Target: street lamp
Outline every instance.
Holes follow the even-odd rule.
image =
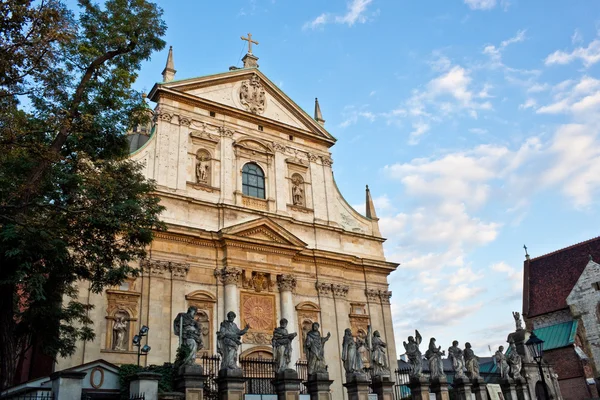
[[[141,327],[141,328],[137,335],[134,336],[132,341],[133,345],[137,347],[137,364],[139,368],[140,362],[140,357],[142,354],[145,355],[151,350],[151,347],[146,344],[147,345],[142,346],[141,344],[142,338],[148,334],[149,328],[145,325]]]
[[[544,341],[536,336],[534,332],[532,332],[530,338],[525,344],[534,358],[538,365],[539,371],[542,381],[545,397],[548,400],[550,399],[545,379],[545,375],[542,369],[543,345]]]

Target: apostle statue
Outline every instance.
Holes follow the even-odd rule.
[[[173,323],[175,335],[180,337],[179,346],[187,346],[189,350],[189,353],[183,361],[183,365],[194,365],[197,351],[203,348],[202,336],[200,324],[198,322],[195,318],[197,311],[197,307],[191,305],[186,312],[182,312],[177,315]]]
[[[388,361],[386,353],[386,349],[387,345],[381,338],[381,334],[377,330],[371,334],[372,329],[370,325],[368,327],[368,340],[370,340],[371,362],[372,372],[372,376],[391,376],[390,370],[388,365]]]
[[[448,350],[448,356],[452,363],[453,368],[455,372],[454,378],[465,378],[464,370],[465,364],[463,350],[458,347],[458,341],[452,341],[452,346]]]
[[[522,366],[522,360],[520,355],[518,354],[515,342],[511,340],[509,345],[508,354],[506,358],[509,366],[510,374],[513,379],[521,379],[520,373]]]
[[[472,379],[476,379],[480,377],[479,359],[474,353],[469,342],[465,342],[465,348],[463,352],[468,375]]]
[[[438,379],[445,377],[443,369],[442,357],[446,352],[441,350],[441,346],[436,346],[436,339],[431,337],[428,349],[425,354],[425,356],[429,363],[430,377],[432,380],[437,378]]]
[[[516,330],[521,330],[523,329],[522,322],[520,317],[520,313],[515,311],[515,312],[512,313],[515,321],[516,326]]]
[[[241,338],[248,330],[250,327],[247,323],[245,328],[240,330],[234,321],[237,315],[232,311],[227,313],[227,320],[222,322],[221,323],[219,331],[217,333],[217,352],[221,357],[221,361],[220,370],[225,370],[230,369],[234,370],[239,369],[237,364],[238,354],[237,355],[238,349],[241,344]]]
[[[495,352],[494,359],[495,362],[502,378],[508,378],[509,376],[509,366],[507,363],[506,357],[504,354],[504,348],[503,346],[499,346],[498,350]]]
[[[409,374],[411,378],[420,378],[422,375],[422,354],[418,346],[422,343],[422,338],[418,330],[415,330],[415,337],[411,336],[408,337],[408,343],[403,341],[404,348],[410,364],[411,368]]]
[[[342,345],[342,358],[343,364],[346,374],[361,373],[363,372],[362,360],[358,351],[357,343],[353,337],[351,329],[347,328],[344,335]]]
[[[123,315],[117,315],[113,327],[113,345],[112,349],[119,351],[127,351],[127,321]]]
[[[293,205],[298,206],[303,206],[304,204],[304,195],[301,181],[297,178],[293,183],[292,189],[293,201]]]
[[[304,345],[304,350],[307,360],[308,375],[310,375],[327,372],[324,355],[324,345],[326,341],[328,341],[331,336],[329,332],[326,337],[322,337],[319,331],[320,326],[316,321],[312,325],[312,329],[307,333]]]
[[[209,183],[210,166],[210,162],[208,157],[204,155],[199,155],[197,159],[196,166],[196,181],[199,183]]]
[[[282,372],[288,368],[291,358],[291,346],[292,340],[297,336],[296,332],[289,334],[287,330],[288,320],[284,318],[280,320],[280,327],[274,329],[272,341],[274,360],[275,361],[274,366],[276,372]]]

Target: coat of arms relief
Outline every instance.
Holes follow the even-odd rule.
[[[254,114],[261,114],[264,112],[266,101],[265,91],[257,74],[253,74],[250,79],[242,82],[239,95],[241,104],[249,111]]]

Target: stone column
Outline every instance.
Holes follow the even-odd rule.
[[[161,377],[161,374],[149,372],[140,372],[132,376],[130,380],[129,389],[130,395],[137,394],[144,394],[146,400],[158,400],[158,383]]]
[[[394,400],[394,394],[393,390],[394,386],[394,382],[387,376],[377,376],[372,378],[371,388],[376,395],[378,400]],[[419,398],[414,396],[413,396],[413,399]]]
[[[340,360],[336,363],[339,369],[340,383],[345,375],[345,371],[342,365],[341,358],[341,344],[343,340],[345,329],[350,327],[349,314],[349,308],[346,300],[349,289],[349,285],[336,284],[332,284],[332,291],[334,299],[336,322],[338,341],[336,341],[337,360]],[[340,387],[335,382],[333,392],[336,398],[338,398],[337,391],[341,389],[343,393],[343,399],[347,399],[347,391]],[[333,372],[332,368],[333,360],[329,364],[329,369]]]
[[[218,388],[218,400],[244,400],[244,385],[246,381],[246,378],[244,378],[242,369],[225,369],[219,371],[217,380]]]
[[[456,400],[471,400],[471,395],[472,391],[471,389],[472,385],[470,381],[466,378],[455,378],[453,384],[455,392],[455,396]]]
[[[479,377],[477,378],[471,379],[472,387],[472,391],[475,395],[475,399],[478,400],[487,400],[488,398],[486,384],[483,378]]]
[[[430,400],[429,382],[428,378],[424,377],[416,378],[410,378],[409,387],[411,391],[411,396],[412,400]],[[488,399],[484,398],[486,400]]]
[[[505,400],[518,400],[517,394],[516,392],[515,381],[511,378],[505,378],[503,379],[502,379],[500,384]]]
[[[236,189],[236,181],[238,178],[238,174],[233,145],[233,136],[234,132],[230,129],[224,126],[218,128],[219,133],[221,136],[221,149],[220,195],[220,202],[230,204],[234,203],[234,192]]]
[[[332,400],[330,389],[330,385],[334,382],[331,380],[329,380],[329,373],[320,373],[318,374],[309,375],[306,385],[307,386],[307,390],[310,396],[310,400]]]
[[[516,392],[518,400],[530,400],[530,398],[527,381],[523,378],[517,378],[519,379],[515,379]]]
[[[226,319],[227,313],[231,311],[236,313],[235,323],[239,325],[239,301],[238,286],[240,282],[242,270],[235,267],[225,267],[218,271],[218,276],[221,280],[224,286],[224,315],[222,316],[223,320]]]
[[[299,400],[300,396],[300,384],[303,379],[299,379],[296,370],[288,369],[281,372],[277,373],[276,377],[273,381],[273,384],[276,390],[277,398],[279,400]]]
[[[340,345],[342,341],[339,335],[336,316],[336,306],[333,298],[332,283],[318,282],[315,286],[319,294],[321,311],[321,331],[323,336],[330,332],[332,337],[325,343],[325,357],[328,368],[328,374],[327,381],[330,376],[334,383],[332,390],[335,400],[340,400],[344,399],[346,395],[346,391],[343,387],[343,379],[342,366],[340,361],[341,357],[341,352]]]
[[[83,372],[79,372],[59,371],[49,375],[52,383],[52,392],[55,399],[80,399],[82,394],[83,380],[87,373]]]
[[[445,375],[444,377],[432,379],[431,382],[431,392],[436,394],[436,400],[450,400],[448,389],[448,384]]]
[[[346,374],[346,382],[343,387],[346,387],[349,400],[368,400],[369,392],[369,381],[365,373],[354,373],[352,374]]]
[[[296,279],[294,275],[290,274],[277,275],[277,282],[280,294],[280,302],[281,318],[284,318],[288,320],[288,333],[297,333],[297,327],[293,297],[293,294],[296,287]],[[290,363],[290,367],[293,369],[300,356],[299,341],[297,336],[292,342],[292,351]]]

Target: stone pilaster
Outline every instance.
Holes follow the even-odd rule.
[[[288,333],[297,333],[297,327],[293,297],[296,286],[296,277],[291,274],[277,275],[277,282],[280,294],[280,303],[281,317],[288,320]],[[299,342],[297,337],[296,339],[292,341],[292,353],[290,363],[290,365],[295,365],[300,356]]]
[[[487,389],[486,384],[483,378],[479,377],[477,378],[471,379],[472,387],[472,392],[475,396],[475,400],[487,400],[488,398]]]
[[[447,378],[443,377],[441,378],[431,379],[431,392],[436,394],[436,400],[448,400],[450,399],[449,395]]]
[[[81,398],[83,381],[87,373],[83,372],[76,372],[61,371],[53,373],[50,377],[53,394],[55,399],[77,399]]]
[[[333,380],[329,380],[329,373],[321,373],[317,374],[309,375],[306,385],[307,386],[307,390],[310,396],[310,400],[332,400],[332,398],[330,390],[330,386],[333,382]]]
[[[515,379],[515,386],[517,397],[518,400],[530,400],[530,396],[527,381],[522,378],[518,378],[520,379]]]
[[[517,394],[516,391],[515,381],[510,378],[506,378],[501,380],[500,384],[505,400],[518,400]]]
[[[363,373],[356,373],[352,374],[346,374],[346,382],[343,386],[346,388],[348,397],[349,400],[368,400],[369,392],[369,382],[366,375]]]
[[[387,376],[377,376],[373,378],[371,384],[371,388],[376,395],[378,400],[394,400],[394,382]],[[418,397],[413,397],[414,399]]]
[[[199,365],[195,365],[189,366],[185,365],[180,367],[175,378],[175,387],[177,391],[185,394],[186,400],[192,399],[203,400],[203,390],[206,377],[203,373],[203,368]]]
[[[146,400],[158,400],[158,383],[161,377],[161,375],[157,373],[147,372],[142,372],[135,374],[131,377],[129,385],[129,389],[130,395],[140,394],[144,394]],[[61,400],[63,397],[56,397]]]
[[[410,378],[409,386],[411,393],[412,400],[430,400],[429,382],[428,378],[424,377],[418,378]]]
[[[223,319],[225,319],[228,312],[232,311],[236,313],[235,323],[239,324],[239,302],[238,285],[240,284],[242,272],[241,269],[233,267],[225,267],[216,271],[216,276],[220,279],[224,286],[224,312]]]
[[[273,384],[276,390],[277,398],[279,400],[299,400],[300,396],[300,384],[303,379],[299,379],[296,371],[292,369],[288,369],[281,372],[277,373],[276,377],[273,381]]]
[[[218,388],[218,400],[244,400],[244,387],[246,380],[243,376],[243,371],[240,369],[225,369],[219,371],[217,380]]]
[[[453,384],[455,395],[456,400],[472,400],[471,393],[472,395],[472,389],[471,391],[472,386],[471,382],[466,378],[455,378]]]

